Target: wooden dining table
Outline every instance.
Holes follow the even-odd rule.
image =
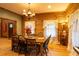
[[[38,37],[25,37],[25,39],[35,39],[36,41],[37,42],[41,42],[39,43],[44,42],[45,37],[44,39],[44,37],[40,37],[36,36]]]
[[[42,46],[45,40],[44,37],[27,37],[24,39],[35,39],[36,41],[36,43],[34,44],[36,44],[38,49],[38,53],[36,54],[39,54],[41,52]]]

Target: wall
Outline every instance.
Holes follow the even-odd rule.
[[[44,20],[56,20],[56,22],[61,21],[61,18],[62,20],[65,20],[65,13],[64,12],[55,12],[55,13],[54,12],[53,13],[41,13],[41,14],[36,14],[36,16],[32,20],[34,20],[35,21],[35,34],[38,34],[41,33],[41,36],[43,36],[44,34],[43,22]],[[27,18],[26,17],[23,17],[24,19],[23,19],[24,21],[29,21],[29,20],[27,20]],[[57,27],[58,25],[56,25]],[[24,30],[24,29],[23,30]],[[24,31],[23,32],[24,32]]]
[[[21,31],[22,27],[21,29],[22,26],[21,24],[22,20],[22,17],[19,15],[14,13],[2,8],[0,8],[0,18],[4,18],[17,21],[17,34],[22,34],[22,29]]]

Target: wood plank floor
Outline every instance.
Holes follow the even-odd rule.
[[[61,46],[63,45],[58,44],[55,42],[49,44],[49,49],[48,56],[71,56],[74,55],[70,53],[72,52],[67,51],[67,47],[65,46]],[[0,38],[0,56],[25,56],[23,55],[19,55],[18,53],[11,51],[11,40],[7,38]]]

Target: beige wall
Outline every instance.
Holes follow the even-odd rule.
[[[56,20],[57,24],[58,22],[59,21],[60,23],[61,20],[65,20],[65,13],[63,12],[57,12],[55,13],[48,13],[36,14],[36,15],[32,20],[36,21],[35,22],[35,33],[37,34],[41,33],[42,35],[40,36],[43,36],[44,32],[43,23],[44,20]],[[27,18],[25,16],[23,20],[26,21],[27,21]],[[57,26],[58,26],[59,25],[57,25]],[[23,30],[24,30],[24,29],[23,28]]]
[[[22,28],[20,27],[22,27],[21,23],[22,21],[22,17],[19,15],[9,11],[2,8],[0,8],[0,18],[4,18],[17,21],[17,34],[22,34]]]

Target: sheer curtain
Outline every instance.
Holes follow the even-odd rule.
[[[76,19],[73,21],[72,34],[72,40],[73,46],[75,46],[79,47],[79,25],[78,27],[79,23],[78,19]]]
[[[50,34],[51,36],[52,37],[56,37],[57,34],[56,29],[56,21],[52,20],[45,20],[43,24],[44,32],[44,36],[47,38]]]

